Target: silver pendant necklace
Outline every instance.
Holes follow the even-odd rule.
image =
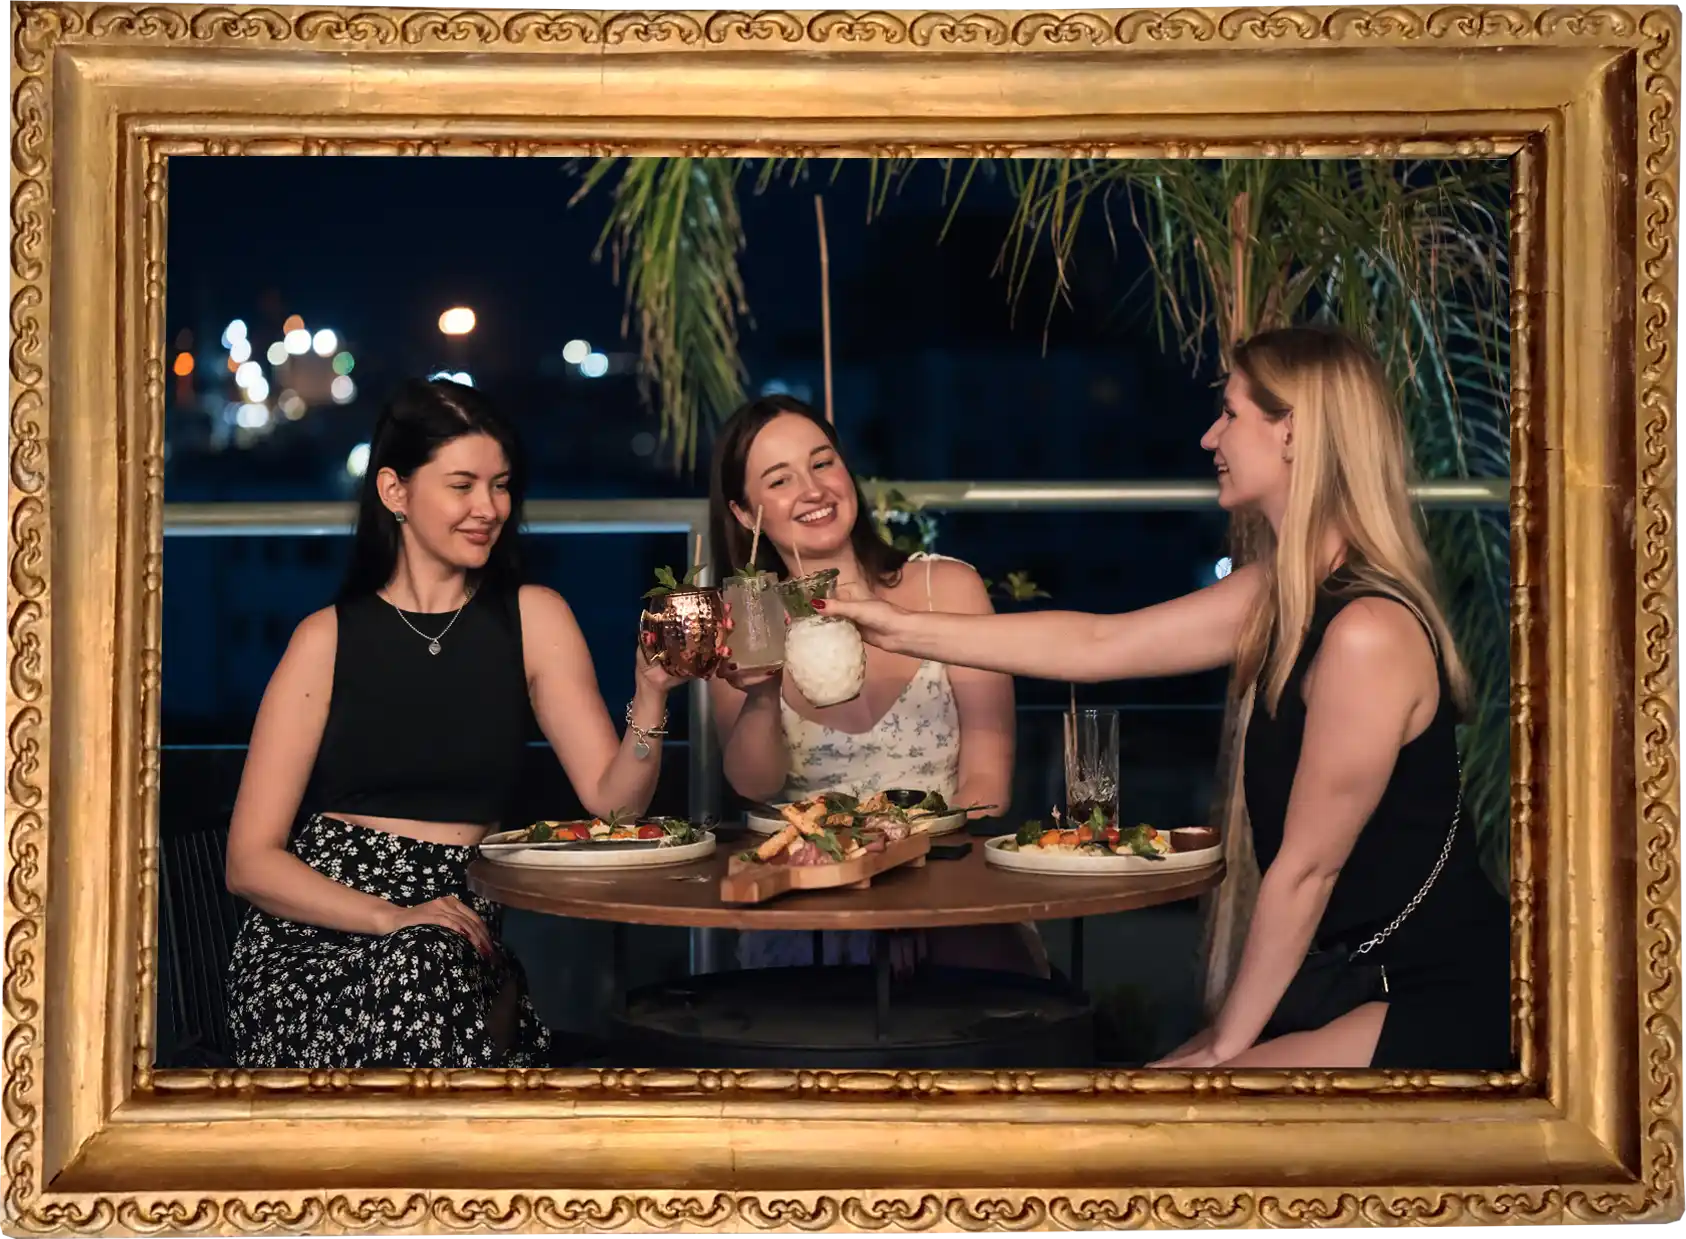
[[[419,636],[428,642],[427,648],[430,655],[437,656],[441,650],[441,640],[449,631],[473,595],[471,591],[454,613],[444,629],[436,636],[430,637],[415,626],[398,606],[389,599],[386,599],[403,623]]]

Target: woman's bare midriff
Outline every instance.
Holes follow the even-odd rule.
[[[491,827],[484,824],[431,822],[328,812],[327,816],[372,830],[447,846],[472,846],[478,844]]]

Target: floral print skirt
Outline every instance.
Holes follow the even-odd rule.
[[[504,951],[488,962],[464,936],[435,925],[409,926],[386,936],[340,931],[280,918],[251,908],[237,938],[230,965],[228,1016],[237,1063],[244,1067],[327,1068],[394,1067],[445,1068],[545,1065],[552,1038],[534,1012],[518,962]],[[315,815],[290,840],[288,849],[322,875],[349,887],[409,907],[452,894],[480,915],[497,943],[502,910],[467,890],[466,871],[476,849],[432,843],[361,827],[324,815]],[[501,1050],[494,1029],[494,1011],[513,997],[513,1016]]]

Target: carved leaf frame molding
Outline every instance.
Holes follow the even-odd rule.
[[[1365,7],[1038,13],[434,11],[24,3],[13,7],[10,476],[3,1072],[4,1215],[12,1233],[561,1231],[617,1228],[926,1230],[1657,1220],[1682,1214],[1674,416],[1680,36],[1678,10],[1613,7]],[[155,1071],[153,1059],[167,168],[172,155],[530,156],[609,155],[1483,156],[1513,161],[1513,1003],[1521,1069],[1500,1074],[811,1071]]]

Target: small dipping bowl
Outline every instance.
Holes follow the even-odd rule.
[[[1171,844],[1174,852],[1188,852],[1199,851],[1215,847],[1219,844],[1221,837],[1219,831],[1211,827],[1188,827],[1169,830]]]
[[[896,788],[888,789],[884,792],[885,799],[894,807],[903,810],[909,810],[922,803],[928,794],[925,790]]]

